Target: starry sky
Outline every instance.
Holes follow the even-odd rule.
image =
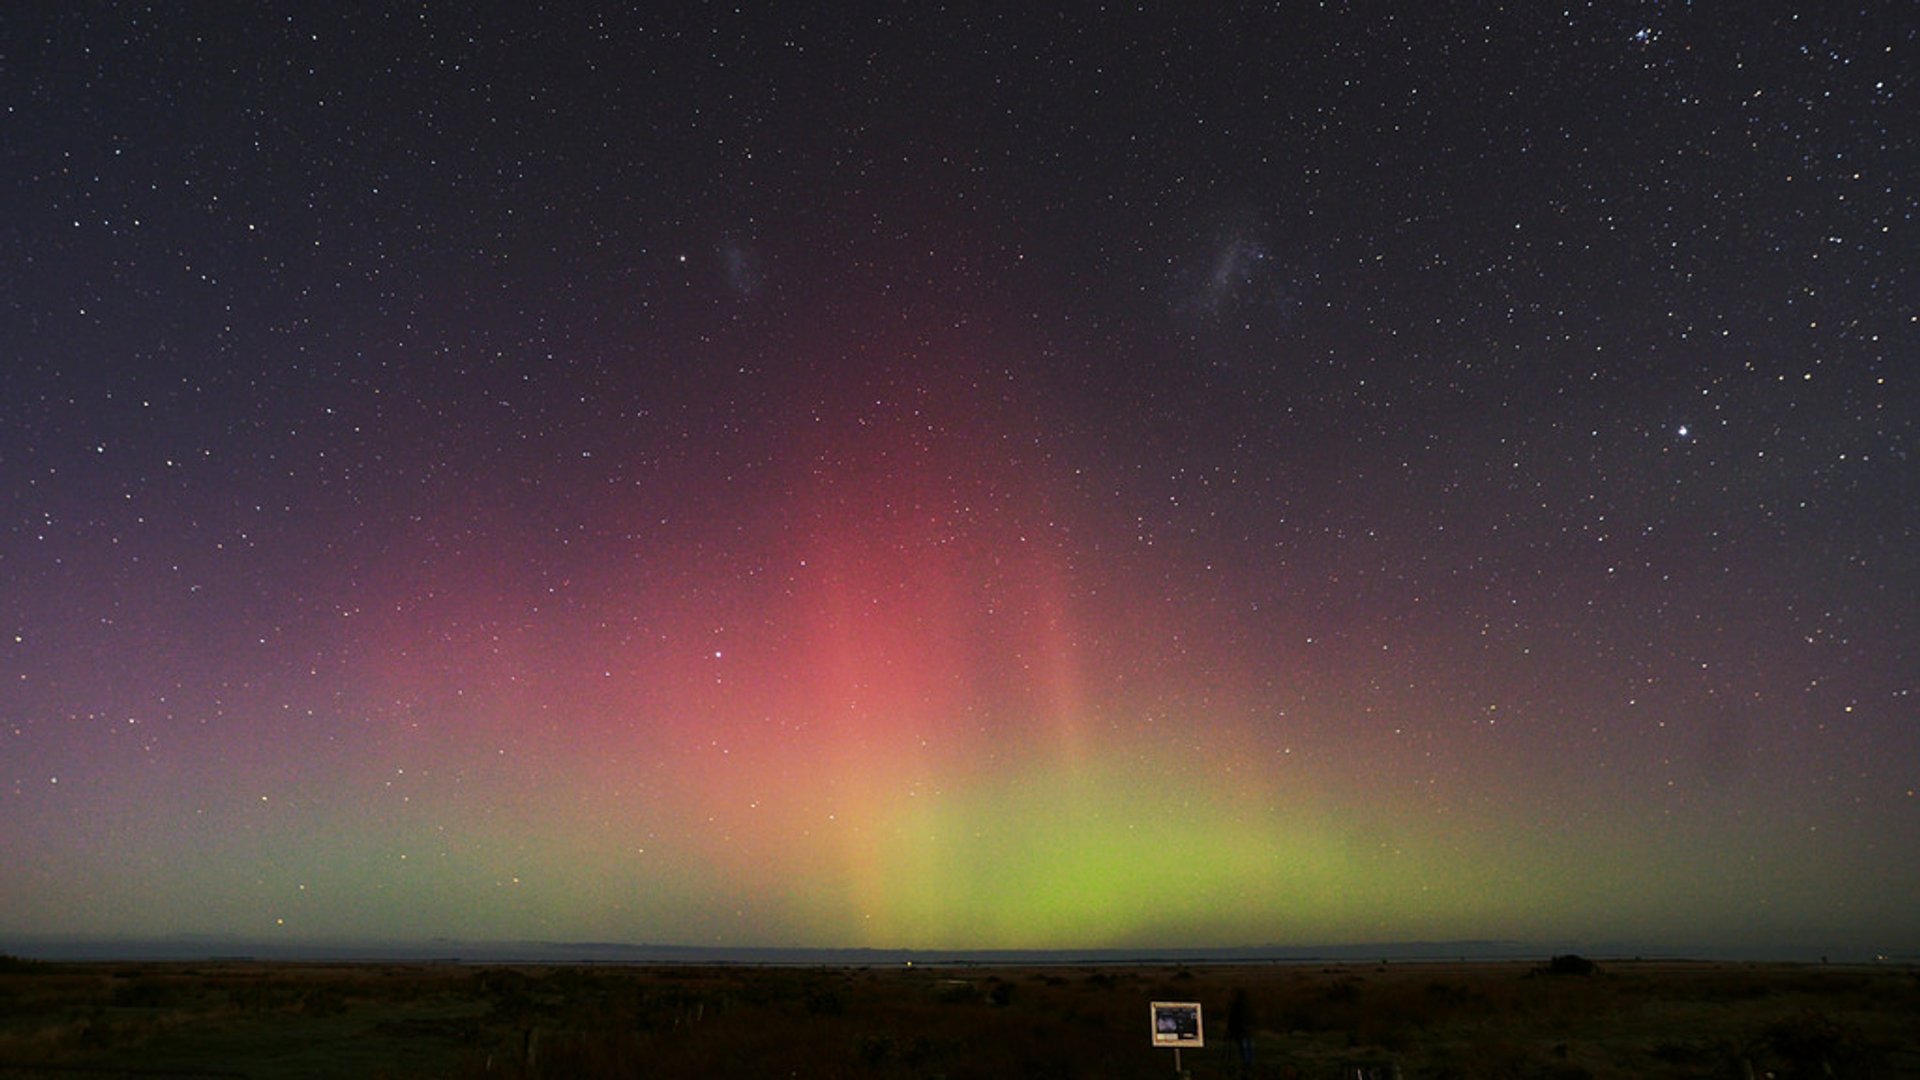
[[[1920,946],[1920,517],[1912,458],[1920,400],[1920,8],[1627,1],[1603,4],[1117,5],[1101,10],[678,5],[12,5],[0,28],[0,942],[208,935],[269,942],[592,941],[716,945],[1060,948],[1489,939],[1749,950]]]

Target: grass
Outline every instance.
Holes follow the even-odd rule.
[[[916,969],[255,964],[34,964],[0,961],[0,1076],[56,1075],[51,1069],[167,1070],[282,1080],[358,1077],[530,1080],[660,1077],[840,1077],[859,1080],[1007,1077],[1025,1080],[1169,1076],[1173,1054],[1148,1045],[1148,1001],[1195,1000],[1204,1003],[1212,1044],[1181,1059],[1195,1080],[1239,1076],[1222,1034],[1227,999],[1244,988],[1257,1009],[1256,1078],[1352,1076],[1358,1062],[1392,1063],[1405,1078],[1611,1080],[1651,1077],[1777,1077],[1920,1077],[1920,975],[1903,967],[1608,963],[1592,974],[1552,974],[1520,964]]]

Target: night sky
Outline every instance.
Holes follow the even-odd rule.
[[[1744,3],[1155,5],[1142,10],[746,12],[694,2],[591,15],[571,5],[23,4],[0,16],[0,942],[207,935],[266,942],[568,941],[941,948],[1439,941],[1634,942],[1649,948],[1913,950],[1920,941],[1920,492],[1912,459],[1920,398],[1920,6]]]

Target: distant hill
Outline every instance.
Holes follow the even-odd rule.
[[[185,936],[159,939],[0,939],[0,953],[36,960],[211,960],[613,964],[698,964],[876,966],[911,964],[1005,966],[1116,964],[1368,963],[1458,960],[1541,960],[1573,950],[1590,957],[1662,957],[1713,960],[1864,961],[1884,958],[1843,950],[1800,947],[1678,949],[1621,943],[1560,942],[1540,943],[1483,940],[1311,945],[1261,945],[1230,947],[1149,947],[1058,949],[909,949],[675,945],[607,942],[471,941],[436,939],[423,942],[287,942]]]

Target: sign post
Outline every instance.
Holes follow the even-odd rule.
[[[1204,1045],[1200,1003],[1194,1002],[1151,1002],[1150,1006],[1152,1044],[1157,1047],[1170,1047],[1174,1048],[1176,1074],[1181,1077],[1187,1076],[1181,1065],[1181,1049],[1188,1047],[1198,1048]]]

